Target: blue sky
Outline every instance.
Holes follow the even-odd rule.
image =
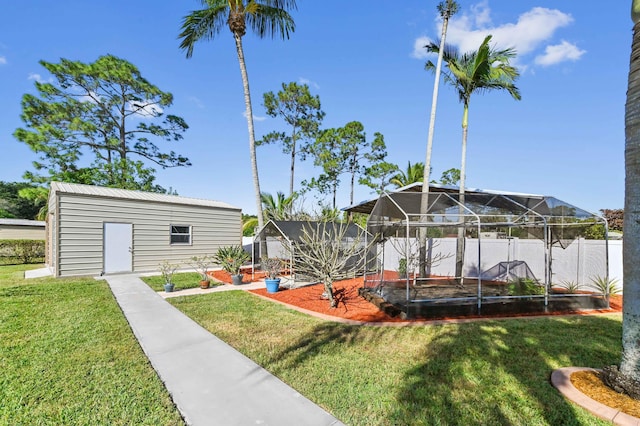
[[[624,107],[632,28],[629,0],[602,3],[598,1],[458,0],[461,10],[451,21],[447,40],[465,51],[476,48],[488,33],[499,48],[515,47],[521,76],[517,83],[523,98],[518,103],[503,91],[478,94],[471,98],[467,158],[467,187],[551,195],[591,211],[624,206]],[[183,117],[190,127],[180,144],[170,147],[191,159],[193,167],[158,170],[156,183],[177,190],[180,195],[219,200],[242,208],[245,213],[255,213],[243,95],[234,42],[227,29],[216,40],[196,45],[193,57],[187,60],[177,38],[183,16],[200,7],[200,1],[108,1],[65,0],[60,2],[0,0],[0,181],[20,181],[37,156],[11,135],[20,126],[20,100],[24,93],[35,92],[34,80],[50,78],[38,61],[58,62],[60,58],[90,62],[107,53],[134,63],[147,80],[174,95],[174,104],[165,111]],[[304,82],[320,97],[326,116],[323,127],[338,127],[355,120],[362,122],[370,139],[376,131],[384,134],[390,161],[405,169],[407,162],[424,161],[434,76],[424,70],[424,43],[440,35],[436,1],[385,2],[357,0],[348,2],[299,0],[293,15],[297,28],[289,41],[258,39],[248,32],[243,41],[252,94],[257,139],[271,130],[284,129],[280,120],[266,117],[262,103],[262,93],[278,90],[283,82]],[[433,177],[460,164],[462,106],[452,88],[441,85],[433,152]],[[276,147],[259,147],[258,164],[263,192],[288,191],[288,158]],[[298,163],[296,182],[318,175],[310,161]],[[349,190],[345,177],[338,196],[339,207],[347,207]],[[358,187],[355,202],[373,197],[368,187]]]

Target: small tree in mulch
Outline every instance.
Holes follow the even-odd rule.
[[[314,223],[310,222],[304,227],[299,241],[294,241],[290,244],[283,247],[292,254],[295,264],[296,274],[308,276],[315,280],[323,282],[325,290],[323,294],[329,301],[331,307],[335,308],[337,304],[333,289],[333,282],[337,280],[356,273],[364,265],[366,252],[369,247],[364,243],[365,231],[359,227],[356,236],[347,237],[348,224],[333,222],[320,222]]]

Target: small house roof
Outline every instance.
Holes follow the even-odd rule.
[[[73,183],[51,182],[50,191],[71,194],[89,195],[99,197],[114,198],[177,204],[220,208],[241,210],[242,209],[220,201],[165,194],[123,189]]]
[[[23,226],[45,227],[45,222],[41,221],[22,219],[4,218],[0,218],[0,225]]]

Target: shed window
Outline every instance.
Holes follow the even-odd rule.
[[[188,225],[170,225],[170,244],[191,244],[191,231],[192,227]]]

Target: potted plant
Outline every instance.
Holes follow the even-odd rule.
[[[164,282],[164,288],[165,292],[172,292],[174,289],[174,285],[172,281],[173,276],[179,265],[175,264],[172,264],[165,260],[165,261],[161,262],[159,266],[161,274],[163,278]]]
[[[280,273],[282,266],[282,261],[277,258],[264,258],[261,263],[261,268],[266,274],[265,282],[268,293],[274,293],[278,292],[281,279],[277,277]]]
[[[230,274],[234,285],[238,285],[242,283],[243,274],[239,271],[244,263],[250,259],[250,254],[245,251],[241,246],[237,245],[238,246],[228,246],[219,248],[214,257],[214,260],[219,263],[223,270]]]
[[[209,256],[205,255],[203,256],[194,256],[190,258],[190,263],[193,268],[200,274],[201,279],[199,284],[202,289],[207,289],[210,285],[210,279],[207,273],[208,269],[212,265],[213,259]]]

